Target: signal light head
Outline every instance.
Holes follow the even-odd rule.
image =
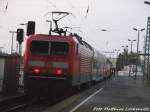
[[[23,42],[24,30],[22,29],[17,29],[17,40],[19,43],[20,44]]]
[[[35,34],[35,21],[28,21],[27,26],[27,36],[32,35],[30,34]]]

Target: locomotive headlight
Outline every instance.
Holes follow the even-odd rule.
[[[68,67],[69,69],[69,64],[66,62],[53,62],[53,68],[55,68],[55,73],[57,76],[66,75],[67,73]]]
[[[41,69],[36,67],[31,69],[33,70],[32,71],[37,74],[41,73]]]
[[[55,70],[55,74],[59,76],[63,74],[63,69],[58,68],[56,69]]]

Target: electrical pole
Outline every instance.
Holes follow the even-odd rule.
[[[11,51],[11,55],[13,52],[13,42],[14,34],[18,32],[15,31],[9,31],[9,33],[12,33],[12,38]]]
[[[144,82],[146,78],[147,83],[150,83],[150,59],[149,61],[150,57],[149,58],[150,54],[150,17],[148,17],[147,25],[147,29],[146,34],[144,48],[144,55],[143,53],[144,57],[143,70],[143,82]]]

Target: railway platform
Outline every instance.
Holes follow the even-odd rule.
[[[116,75],[109,80],[108,80],[93,87],[83,92],[69,98],[51,107],[44,111],[45,112],[149,112],[150,110],[150,85],[147,85],[143,84],[142,79],[142,72],[138,72],[137,77],[137,79],[130,77],[129,76],[127,69],[118,72],[118,75]],[[131,76],[133,75],[132,73]]]

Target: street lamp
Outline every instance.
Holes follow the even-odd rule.
[[[138,68],[137,70],[138,62],[138,55],[139,43],[140,31],[144,31],[146,29],[144,28],[140,29],[134,28],[132,29],[138,32],[137,47],[137,60],[136,65],[135,78],[135,80],[137,76],[137,72]]]
[[[106,29],[101,29],[101,31],[109,31]]]
[[[20,23],[22,24],[18,24],[23,26],[26,25],[27,25],[27,23]]]
[[[128,45],[124,46],[120,46],[122,47],[124,51],[128,51]]]
[[[115,49],[115,50],[117,54],[116,58],[117,56],[118,58],[118,54],[120,50],[120,49]]]
[[[132,53],[132,45],[135,40],[136,42],[135,38],[134,40],[129,39],[127,40],[131,42],[131,55]]]
[[[144,3],[150,5],[150,2],[146,1],[144,1]]]
[[[12,33],[12,38],[11,51],[11,55],[13,52],[13,42],[14,34],[18,32],[15,31],[9,31],[9,33]]]

